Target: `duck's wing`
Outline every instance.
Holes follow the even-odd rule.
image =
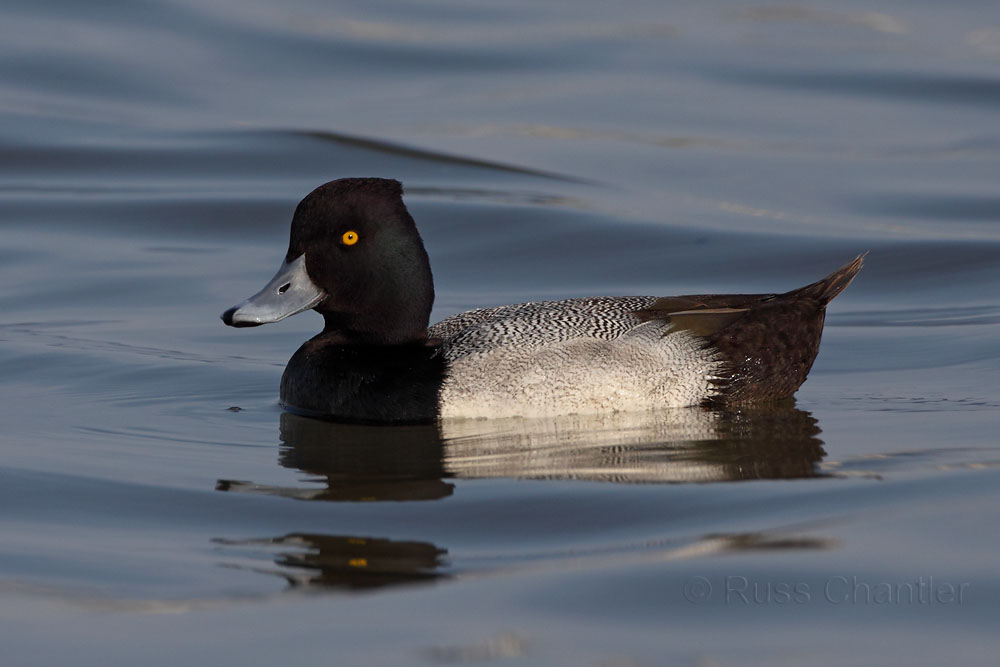
[[[489,352],[505,346],[531,349],[554,343],[578,338],[615,339],[642,323],[635,313],[656,301],[656,297],[593,297],[558,301],[533,302],[469,311],[450,317],[430,327],[427,336],[441,339],[443,352],[449,359],[479,352]]]
[[[637,311],[636,316],[642,321],[662,320],[671,322],[676,327],[706,338],[710,338],[720,333],[723,329],[740,320],[750,311],[762,310],[769,315],[789,304],[807,304],[819,312],[852,282],[862,267],[866,253],[820,280],[789,292],[765,294],[694,295],[663,297],[654,300],[649,306]],[[775,323],[781,322],[782,318],[777,317]]]
[[[672,324],[673,328],[685,330],[701,337],[711,337],[741,318],[755,305],[776,297],[770,294],[748,295],[696,295],[673,297],[664,297],[657,299],[649,306],[633,313],[641,322],[662,321]]]
[[[643,322],[634,313],[657,300],[653,297],[585,299],[517,305],[494,311],[489,318],[478,315],[476,321],[442,342],[437,349],[448,365],[442,391],[443,416],[481,417],[600,413],[695,405],[717,393],[713,383],[722,360],[697,337],[663,320]]]
[[[459,313],[429,328],[428,336],[441,340],[440,352],[449,362],[469,355],[488,354],[502,350],[515,351],[518,355],[568,340],[591,339],[608,341],[655,330],[666,348],[677,340],[671,334],[685,332],[695,335],[700,350],[705,348],[724,361],[734,381],[729,383],[727,395],[741,400],[758,395],[765,398],[790,396],[803,381],[817,353],[826,305],[849,284],[861,267],[863,255],[816,283],[782,294],[691,295],[668,297],[600,297],[543,302],[532,302]]]

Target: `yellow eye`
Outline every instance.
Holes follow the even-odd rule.
[[[357,243],[359,239],[358,233],[352,230],[344,233],[341,238],[342,243],[349,246],[353,245]]]

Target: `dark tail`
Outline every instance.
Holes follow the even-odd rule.
[[[788,296],[815,298],[824,306],[830,302],[845,289],[849,286],[863,266],[864,259],[868,253],[866,252],[828,276],[816,282],[788,293]]]

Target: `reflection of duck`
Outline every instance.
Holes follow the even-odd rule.
[[[245,482],[219,481],[219,490],[277,495],[303,500],[344,501],[377,501],[434,500],[453,494],[455,486],[449,479],[505,477],[588,480],[621,483],[703,482],[815,476],[824,453],[816,420],[806,412],[787,406],[765,410],[721,412],[695,408],[604,416],[489,420],[443,420],[440,425],[378,426],[336,423],[282,412],[280,464],[305,473],[320,486],[271,487]],[[274,567],[251,567],[255,570],[285,578],[293,588],[360,590],[469,576],[500,576],[514,572],[612,566],[700,557],[737,550],[827,548],[829,541],[795,533],[707,535],[694,539],[619,545],[611,549],[555,551],[542,558],[535,550],[528,560],[480,558],[474,562],[448,563],[447,550],[427,541],[295,532],[265,539],[219,539],[215,541],[243,557],[260,558],[262,550]]]
[[[398,500],[433,500],[451,495],[454,485],[441,479],[447,476],[442,466],[442,443],[437,426],[432,424],[381,426],[337,423],[303,417],[286,412],[280,415],[280,434],[283,445],[279,460],[284,467],[301,470],[324,484],[324,488],[270,487],[221,479],[216,487],[221,490],[280,495],[306,500],[351,501]]]
[[[285,578],[292,586],[317,586],[329,588],[368,589],[410,583],[429,582],[444,575],[446,551],[426,542],[389,540],[382,538],[297,533],[270,539],[228,540],[216,539],[215,543],[233,547],[259,547],[276,546],[282,550],[272,558],[280,569],[274,573]]]
[[[442,426],[445,439],[444,468],[454,477],[568,478],[620,482],[700,482],[817,476],[816,465],[824,455],[816,420],[804,411],[788,407],[756,411],[720,412],[688,407],[662,411],[653,418],[647,413],[624,413],[539,419],[477,420],[447,421]]]
[[[446,478],[481,478],[500,477],[582,479],[630,483],[732,481],[750,479],[811,477],[817,475],[816,465],[825,454],[816,421],[809,413],[787,406],[723,413],[694,407],[649,413],[619,413],[614,415],[492,420],[443,420],[440,425],[378,426],[336,423],[285,413],[281,414],[281,465],[308,473],[322,483],[324,488],[270,487],[231,481],[219,481],[219,490],[265,493],[312,500],[431,500],[451,495],[454,487]]]
[[[645,543],[639,550],[633,545],[622,545],[616,550],[575,551],[569,554],[561,550],[545,554],[533,552],[530,559],[519,561],[506,556],[498,561],[480,560],[477,567],[466,567],[457,571],[448,560],[446,550],[426,542],[352,536],[295,533],[269,539],[214,539],[215,544],[258,558],[272,546],[279,552],[268,556],[274,565],[274,569],[254,567],[254,571],[282,577],[294,588],[344,589],[354,591],[438,581],[461,577],[501,576],[506,574],[629,565],[699,558],[737,552],[829,549],[836,544],[834,540],[793,531],[779,531],[768,533],[738,533],[706,535],[688,543]]]
[[[261,292],[223,313],[222,320],[233,327],[271,323],[307,309],[316,309],[326,319],[323,332],[301,346],[289,362],[280,385],[284,406],[301,413],[377,422],[429,421],[441,417],[511,417],[645,410],[704,404],[749,404],[792,396],[805,379],[817,353],[827,304],[848,286],[862,266],[860,257],[822,280],[784,294],[701,295],[674,297],[599,297],[503,306],[463,312],[428,328],[434,293],[428,257],[417,229],[404,204],[399,182],[381,179],[343,179],[318,187],[299,204],[293,217],[289,247],[280,271]]]

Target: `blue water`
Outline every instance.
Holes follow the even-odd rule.
[[[993,665],[997,651],[999,452],[995,433],[1000,371],[1000,11],[991,3],[545,3],[234,1],[8,2],[0,10],[0,280],[0,637],[5,665],[347,664],[702,665],[756,664]],[[293,206],[314,186],[342,175],[399,178],[430,254],[437,292],[433,321],[471,307],[585,295],[779,291],[807,284],[867,250],[866,269],[830,307],[821,353],[794,407],[732,414],[666,410],[662,415],[459,423],[403,428],[343,426],[281,414],[276,389],[285,361],[322,323],[314,313],[251,331],[223,327],[218,313],[262,287],[283,258]]]

